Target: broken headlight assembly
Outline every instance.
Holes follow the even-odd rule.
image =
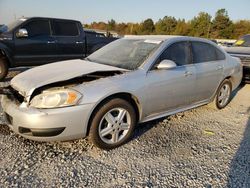
[[[78,104],[79,100],[82,98],[82,94],[74,90],[68,89],[63,89],[59,90],[50,90],[44,91],[40,94],[36,96],[31,100],[30,105],[31,106],[37,108],[43,108],[43,109],[64,107],[68,106],[72,106]]]

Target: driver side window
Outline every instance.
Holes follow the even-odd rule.
[[[181,66],[186,65],[191,63],[190,45],[188,42],[176,42],[170,46],[164,51],[160,57],[160,61],[168,59],[173,61],[178,65],[176,66]]]
[[[30,38],[32,37],[45,36],[49,36],[50,34],[50,28],[49,21],[47,20],[35,20],[31,21],[22,27],[27,30],[28,34],[29,39]]]

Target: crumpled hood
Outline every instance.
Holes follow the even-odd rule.
[[[90,73],[104,71],[125,71],[127,70],[111,66],[100,64],[82,60],[78,60],[71,60],[58,62],[45,65],[30,69],[18,75],[11,80],[11,86],[18,91],[24,96],[27,97],[31,95],[35,89],[52,83],[69,80],[70,79],[85,75]]]

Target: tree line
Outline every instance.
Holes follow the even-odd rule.
[[[229,17],[227,10],[223,9],[219,9],[216,13],[214,17],[209,14],[205,12],[201,12],[196,16],[192,19],[187,21],[184,19],[177,19],[171,16],[166,16],[154,23],[154,21],[150,18],[145,20],[140,23],[118,23],[113,19],[112,19],[106,23],[104,22],[93,22],[90,24],[83,25],[87,28],[104,30],[109,31],[115,31],[121,35],[147,35],[151,34],[162,35],[179,35],[201,37],[205,38],[220,39],[236,39],[243,35],[250,33],[250,20],[241,20],[234,22]]]

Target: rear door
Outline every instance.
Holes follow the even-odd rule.
[[[51,31],[50,22],[48,19],[32,19],[17,29],[26,29],[28,33],[28,37],[22,38],[17,38],[15,35],[15,53],[14,57],[17,64],[18,65],[38,65],[46,63],[57,60],[57,47],[56,43],[50,42],[55,40],[54,39],[51,35]]]
[[[194,100],[195,86],[195,70],[194,66],[191,62],[190,46],[189,42],[184,41],[182,42],[177,42],[173,44],[165,50],[157,61],[156,65],[154,67],[164,59],[168,59],[173,61],[177,64],[176,68],[165,70],[159,70],[158,71],[156,67],[149,71],[146,77],[147,91],[147,97],[148,105],[146,108],[146,115],[160,113],[180,108],[192,104]]]
[[[191,42],[192,46],[193,61],[195,65],[196,75],[197,80],[196,83],[196,101],[199,102],[211,98],[214,93],[219,85],[222,79],[223,75],[223,69],[225,61],[225,55],[218,49],[212,45],[208,43],[196,41],[195,42]]]
[[[81,35],[81,29],[78,23],[78,22],[73,21],[61,20],[53,20],[52,29],[53,27],[53,36],[55,39],[58,46],[58,52],[59,50],[58,56],[61,60],[78,58],[82,58],[84,56],[85,52],[85,40],[83,35]]]

